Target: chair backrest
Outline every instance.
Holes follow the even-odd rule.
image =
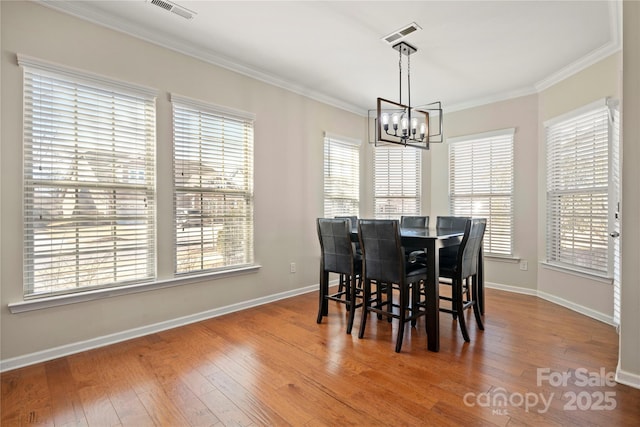
[[[364,277],[384,283],[400,283],[405,274],[405,256],[404,249],[401,244],[400,229],[398,220],[364,220],[360,219],[358,223],[358,232],[363,255]]]
[[[444,216],[437,216],[436,229],[444,229],[454,231],[459,231],[464,232],[467,221],[472,218],[468,217]]]
[[[357,227],[358,216],[335,216],[336,219],[349,219],[351,224],[350,223],[350,227],[355,228]]]
[[[465,278],[477,274],[478,270],[479,254],[486,227],[486,219],[482,218],[472,219],[467,220],[463,238],[458,253],[458,259],[457,268],[460,273],[462,278]]]
[[[402,228],[429,228],[429,216],[401,216],[400,224]]]
[[[354,268],[354,259],[353,246],[351,240],[351,227],[349,219],[341,218],[336,219],[326,218],[317,218],[317,230],[321,248],[322,264],[324,271],[352,275]]]

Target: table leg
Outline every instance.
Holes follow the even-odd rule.
[[[425,283],[426,301],[426,330],[428,341],[428,350],[435,352],[439,352],[439,261],[439,250],[443,243],[438,239],[433,239],[428,241],[428,247],[426,248],[427,266],[427,282]]]

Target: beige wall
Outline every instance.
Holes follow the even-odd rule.
[[[640,84],[640,19],[640,1],[625,1],[623,5],[624,33],[623,51],[624,59],[623,69],[624,75],[623,85],[624,89],[623,108],[623,185],[622,208],[622,281],[621,292],[622,296],[619,359],[617,379],[640,389],[640,224],[638,220],[640,216],[640,167]]]
[[[537,157],[537,95],[531,95],[446,114],[445,119],[445,138],[450,138],[515,127],[514,143],[514,256],[529,263],[529,269],[525,271],[520,270],[518,260],[508,261],[489,258],[485,261],[486,270],[486,278],[489,285],[496,286],[521,288],[521,292],[534,292],[536,287],[537,233],[537,203],[536,199],[537,189],[536,181],[538,164]],[[431,151],[431,208],[430,215],[434,218],[439,215],[448,215],[448,142],[441,144],[433,144]]]
[[[2,252],[0,317],[1,323],[1,360],[7,359],[167,321],[229,305],[293,290],[318,283],[319,248],[314,222],[322,213],[323,131],[366,140],[364,118],[183,55],[72,17],[31,2],[2,2],[2,86],[1,181],[2,207],[1,214]],[[255,259],[262,267],[258,273],[198,283],[17,314],[10,314],[6,304],[22,301],[22,154],[22,71],[15,62],[18,53],[117,79],[158,89],[157,110],[158,212],[172,212],[172,201],[171,188],[171,107],[168,94],[173,93],[255,113]],[[158,278],[170,278],[173,270],[171,214],[158,215]],[[297,273],[289,274],[290,262],[297,263]]]

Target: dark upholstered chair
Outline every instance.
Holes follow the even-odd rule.
[[[350,222],[350,229],[357,228],[357,223],[358,219],[357,216],[335,216],[336,219],[348,219]],[[347,279],[346,275],[340,273],[339,280],[339,292],[343,291],[345,287],[345,282]],[[361,257],[361,252],[359,242],[355,241],[357,242],[353,242],[354,248],[354,256]]]
[[[471,217],[441,216],[438,216],[436,222],[436,227],[438,231],[448,230],[454,232],[464,232],[467,221],[471,219]],[[459,245],[454,245],[446,246],[439,249],[439,258],[440,264],[451,265],[456,262]]]
[[[429,228],[429,216],[401,216],[400,224],[401,228]]]
[[[429,216],[401,216],[400,223],[401,228],[429,228]],[[417,262],[422,263],[426,263],[426,255],[424,251],[420,250],[416,251],[413,251],[407,254],[407,261],[413,263]]]
[[[486,227],[486,219],[468,219],[466,223],[464,234],[458,250],[455,262],[450,262],[446,259],[440,261],[440,277],[451,278],[451,297],[441,295],[440,299],[451,301],[451,308],[440,307],[440,311],[451,313],[455,319],[457,318],[464,340],[470,342],[465,320],[464,311],[472,306],[479,330],[484,330],[478,302],[478,277],[480,252],[483,238]],[[471,277],[471,284],[468,282]]]
[[[455,231],[464,231],[466,224],[467,220],[472,218],[470,217],[443,216],[438,216],[436,222],[436,229],[449,229]]]
[[[359,220],[358,232],[363,254],[363,274],[364,282],[362,320],[360,325],[359,338],[364,336],[368,312],[374,312],[389,319],[395,318],[399,320],[395,351],[400,352],[402,345],[405,323],[411,321],[414,326],[417,318],[426,314],[425,304],[420,297],[422,288],[426,280],[427,268],[419,268],[407,272],[404,249],[401,244],[400,228],[398,220]],[[398,303],[394,304],[391,288],[394,284],[398,290],[399,296]],[[372,282],[376,283],[377,298],[372,298]],[[387,299],[382,301],[379,294],[387,290]]]
[[[321,249],[320,278],[319,307],[317,319],[317,323],[321,323],[322,317],[328,315],[328,301],[332,300],[345,304],[349,313],[347,328],[347,333],[351,333],[356,308],[362,304],[356,304],[357,291],[357,280],[361,282],[362,260],[354,254],[354,247],[351,240],[351,227],[349,219],[339,219],[317,218],[317,228]],[[338,289],[337,293],[330,294],[328,285],[330,272],[346,276],[344,289]]]

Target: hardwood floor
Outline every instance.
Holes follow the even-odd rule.
[[[441,352],[427,352],[423,317],[416,328],[407,328],[401,354],[394,353],[394,332],[397,324],[370,318],[364,340],[358,339],[359,311],[352,336],[345,334],[346,317],[343,304],[329,303],[329,316],[316,325],[317,293],[308,294],[98,349],[1,374],[1,426],[40,425],[139,426],[270,425],[316,426],[359,425],[435,425],[636,426],[640,421],[640,390],[618,384],[606,385],[604,374],[616,372],[618,340],[614,328],[535,297],[487,289],[485,331],[478,331],[472,313],[467,314],[471,343],[465,344],[456,323],[446,313],[441,313]]]

